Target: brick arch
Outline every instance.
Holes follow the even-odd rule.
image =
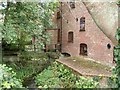
[[[64,55],[66,57],[70,57],[72,55],[68,54],[70,53],[64,52],[61,54]]]
[[[87,56],[88,55],[87,44],[83,43],[81,43],[80,46],[80,55]]]

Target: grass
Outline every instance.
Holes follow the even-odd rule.
[[[94,61],[88,60],[81,57],[70,57],[66,59],[71,60],[76,60],[75,64],[76,62],[77,66],[78,64],[83,67],[86,68],[94,69],[99,70],[104,70],[102,69],[109,71],[111,70],[111,67],[98,63]]]

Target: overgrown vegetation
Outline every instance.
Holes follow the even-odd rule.
[[[6,51],[12,58],[11,54],[12,52],[15,53],[15,54],[18,59],[10,61],[8,58],[5,62],[3,59],[3,63],[7,63],[5,64],[10,68],[12,68],[15,73],[16,71],[16,76],[14,77],[20,79],[21,82],[24,82],[25,78],[31,77],[34,74],[38,73],[44,66],[46,67],[49,65],[47,64],[46,63],[53,59],[50,59],[54,57],[57,55],[53,53],[54,52],[44,54],[43,51],[45,44],[49,43],[49,40],[50,36],[47,32],[46,29],[49,28],[56,26],[52,23],[52,16],[58,5],[58,2],[38,2],[26,2],[28,3],[22,2],[11,2],[13,1],[7,3],[5,8],[5,3],[3,3],[1,2],[4,9],[0,11],[5,17],[4,16],[4,20],[3,24],[0,24],[0,27],[2,31],[2,42],[4,55],[6,55]],[[2,87],[10,88],[8,87],[15,86],[12,82],[8,83],[6,82],[5,81],[5,85]],[[26,49],[26,45],[30,45],[34,47],[34,50],[30,51],[27,51]],[[49,57],[51,53],[52,53],[55,55],[53,57]],[[6,85],[6,83],[8,84],[8,86],[4,86]],[[16,85],[16,88],[19,88],[19,86],[17,87]],[[2,77],[2,73],[0,76]],[[17,80],[16,78],[16,82],[17,84]],[[13,73],[12,73],[13,75],[15,74]],[[7,56],[2,56],[5,57]]]
[[[40,70],[41,66],[45,65],[46,62],[52,59],[55,59],[59,57],[59,54],[57,54],[53,52],[48,52],[42,56],[41,53],[26,52],[25,49],[25,45],[30,44],[34,44],[32,45],[36,48],[44,49],[45,44],[49,42],[49,35],[46,31],[47,28],[52,27],[53,27],[52,18],[51,18],[58,5],[58,2],[54,2],[36,3],[31,3],[17,2],[15,3],[11,2],[7,2],[7,6],[4,10],[0,10],[5,16],[3,26],[1,23],[0,26],[0,30],[2,30],[2,34],[3,42],[10,50],[12,49],[18,51],[16,52],[21,51],[18,55],[20,59],[18,61],[10,62],[12,61],[4,62],[2,62],[7,64],[5,65],[0,64],[0,89],[3,88],[20,88],[22,87],[22,83],[26,77],[30,77],[32,74],[36,73]],[[99,87],[99,83],[93,79],[77,75],[75,75],[72,71],[68,69],[63,65],[56,62],[55,62],[41,73],[40,74],[36,76],[36,83],[39,88],[43,87],[44,88],[72,88],[95,88]],[[117,38],[119,43],[117,47],[116,45],[115,51],[116,63],[116,73],[118,77],[116,82],[116,79],[111,77],[110,85],[115,85],[114,82],[118,83],[118,86],[120,86],[120,27],[117,31],[116,39]],[[85,62],[84,65],[88,66]],[[30,40],[34,39],[33,40],[33,41]]]
[[[118,39],[118,44],[119,45],[115,46],[114,52],[116,64],[115,70],[115,74],[117,74],[117,79],[116,83],[118,84],[118,87],[120,87],[120,28],[118,28],[117,30],[116,37],[117,41]]]
[[[24,52],[25,55],[22,55],[22,58],[19,58],[23,60],[16,60],[12,62],[8,60],[9,61],[4,61],[2,62],[6,63],[7,66],[12,68],[13,70],[14,71],[15,71],[17,75],[16,78],[20,79],[23,83],[23,81],[24,79],[30,77],[34,74],[38,73],[39,72],[44,68],[42,67],[46,67],[51,63],[49,62],[54,61],[54,56],[48,57],[48,53],[36,53],[32,52],[30,53],[26,53],[28,54],[26,55]],[[54,53],[55,56],[59,55],[58,56],[60,55],[56,54],[56,52],[52,52],[50,53]],[[29,55],[29,54],[33,57],[31,58],[30,59],[27,55]]]
[[[54,62],[54,63],[38,75],[36,76],[35,80],[38,87],[39,88],[97,88],[99,85],[99,83],[95,81],[91,78],[81,76],[77,75],[74,74],[73,71],[67,68],[62,64],[60,64],[56,62]]]
[[[120,87],[120,26],[117,30],[116,34],[116,38],[118,41],[118,45],[116,47],[115,45],[114,52],[116,64],[115,70],[115,74],[117,74],[117,80],[114,81],[117,83],[118,87]],[[120,0],[118,0],[117,5],[118,3],[118,8],[120,8],[119,4],[120,6]],[[119,13],[119,12],[118,11],[118,13]]]
[[[0,64],[0,89],[5,88],[22,88],[22,85],[21,80],[16,78],[16,73],[11,69],[13,68],[8,68],[5,64],[1,65],[3,64]]]
[[[47,28],[53,27],[52,18],[51,19],[53,12],[56,10],[57,4],[58,6],[57,2],[51,2],[39,3],[31,2],[27,3],[23,2],[17,2],[15,3],[11,2],[7,2],[7,7],[3,10],[0,11],[5,15],[3,26],[2,24],[1,28],[2,27],[2,37],[4,42],[8,44],[14,44],[20,48],[20,50],[24,50],[26,44],[30,43],[32,38],[36,40],[33,40],[33,41],[37,48],[43,49],[45,44],[49,42],[49,35],[46,31]]]
[[[104,65],[100,63],[98,63],[95,61],[88,60],[84,58],[80,57],[71,57],[66,60],[75,60],[76,62],[76,66],[78,64],[83,67],[85,68],[89,68],[93,70],[102,70],[111,71],[111,67],[110,67],[106,65]]]
[[[112,76],[108,78],[107,82],[109,87],[114,88],[118,88],[117,77],[116,79],[117,76],[113,74]]]
[[[45,64],[48,62],[46,61],[41,62],[40,60],[38,61],[31,62],[33,61],[29,62],[31,61],[27,62],[26,63],[23,67],[23,64],[22,66],[20,62],[19,64],[17,63],[18,64],[15,63],[8,65],[9,67],[14,68],[12,69],[16,72],[17,76],[15,77],[19,79],[23,82],[25,78],[32,76],[32,74],[34,74],[40,71],[41,69],[44,65]],[[44,62],[44,63],[43,64],[43,62]]]

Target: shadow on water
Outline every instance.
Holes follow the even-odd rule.
[[[38,74],[40,73],[49,66],[51,65],[51,63],[55,60],[48,59],[50,60],[48,60],[45,62],[44,63],[40,63],[40,65],[39,70],[28,77],[26,77],[24,78],[22,83],[23,85],[23,87],[30,88],[37,88],[33,90],[38,90],[36,84],[35,85],[35,81],[34,77]],[[8,62],[12,63],[13,62],[17,59],[19,58],[16,56],[6,56],[4,57],[3,58],[4,62],[8,63]],[[31,73],[32,73],[32,72],[31,71]]]
[[[46,63],[42,64],[39,71],[33,74],[29,77],[24,78],[23,82],[22,82],[24,87],[29,88],[37,88],[34,90],[38,90],[36,85],[35,82],[35,78],[34,77],[38,74],[40,73],[49,66],[50,66],[53,61],[54,60],[50,61],[50,60]]]
[[[54,62],[56,60],[48,56],[48,60],[47,61],[40,64],[40,66],[39,70],[28,77],[26,77],[24,78],[22,83],[23,85],[23,87],[28,88],[37,88],[35,89],[33,90],[38,90],[36,85],[35,82],[35,78],[34,77],[38,74],[40,73],[45,69],[53,63],[51,62]],[[9,55],[5,55],[2,59],[4,62],[5,63],[11,63],[17,61],[19,61],[19,57],[16,55],[11,55],[13,56]],[[31,71],[31,73],[32,73],[32,72]]]

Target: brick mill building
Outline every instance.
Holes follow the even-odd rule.
[[[82,2],[62,2],[61,1],[60,6],[55,16],[54,20],[57,25],[57,27],[58,28],[49,30],[52,34],[52,41],[51,45],[47,46],[50,48],[55,48],[59,50],[63,53],[69,54],[71,56],[82,56],[90,58],[100,62],[104,64],[106,63],[107,64],[112,65],[113,63],[113,48],[114,46],[110,39],[100,30],[94,21],[86,8]]]

